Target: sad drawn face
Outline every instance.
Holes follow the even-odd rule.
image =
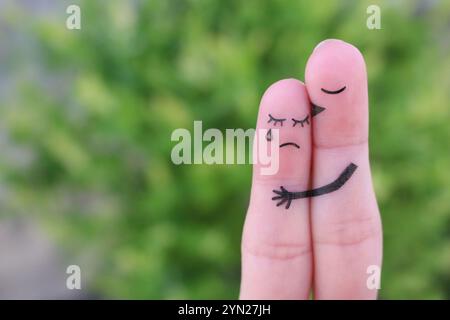
[[[300,120],[294,119],[296,118],[291,118],[292,122],[293,122],[292,126],[295,127],[298,123],[302,128],[306,125],[309,125],[309,115],[307,115],[304,119]],[[276,128],[278,122],[281,126],[283,126],[283,124],[287,119],[285,118],[281,119],[273,117],[270,113],[268,123],[273,123]],[[290,147],[291,146],[300,149],[300,147],[297,143],[293,142],[284,142],[279,145],[280,148],[286,147]],[[267,142],[272,140],[272,129],[268,129],[270,130],[267,133],[266,138]]]
[[[276,179],[280,178],[289,180],[293,180],[297,177],[305,175],[304,168],[309,168],[310,164],[310,160],[309,156],[311,148],[311,141],[310,134],[311,126],[310,105],[307,92],[303,83],[294,79],[285,79],[275,83],[267,89],[261,101],[258,118],[257,128],[268,130],[265,138],[269,144],[278,143],[278,147],[279,169],[275,175],[266,179]],[[279,142],[274,141],[273,137],[275,130],[277,130]]]

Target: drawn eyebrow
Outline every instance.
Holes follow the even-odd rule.
[[[304,128],[304,123],[308,124],[309,126],[309,115],[307,115],[303,120],[299,120],[292,118],[293,122],[294,122],[293,127],[295,127],[299,122],[302,128],[303,126]]]
[[[283,118],[285,119],[280,119],[274,118],[270,113],[269,115],[269,119],[268,123],[274,122],[274,126],[278,125],[276,124],[278,123],[282,124],[280,125],[283,126],[283,122],[287,119]]]
[[[323,93],[332,94],[338,94],[342,92],[346,89],[346,86],[343,87],[335,91],[325,90],[327,89],[321,88],[321,91],[325,92]]]

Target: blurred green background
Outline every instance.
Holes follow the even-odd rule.
[[[450,1],[319,1],[281,0],[215,1],[211,0],[17,1],[0,0],[0,224],[5,235],[11,221],[29,221],[40,229],[57,249],[64,262],[80,265],[85,277],[84,288],[91,296],[106,298],[170,299],[175,298],[237,298],[240,278],[240,237],[249,197],[251,165],[175,166],[170,159],[172,131],[177,128],[192,129],[194,120],[203,120],[203,128],[254,128],[260,96],[270,84],[282,78],[293,77],[303,80],[305,63],[316,44],[327,38],[339,38],[358,46],[365,57],[369,75],[371,160],[375,186],[384,226],[384,256],[380,299],[450,299],[450,111]],[[82,30],[66,30],[66,6],[79,3],[82,11]],[[381,7],[381,30],[368,30],[366,9],[372,3]],[[19,271],[9,268],[3,280]],[[13,259],[3,250],[1,260]]]

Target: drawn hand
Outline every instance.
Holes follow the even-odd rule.
[[[286,202],[286,204],[285,208],[288,209],[289,209],[292,199],[293,194],[285,189],[282,185],[280,188],[281,191],[275,190],[272,191],[278,195],[279,196],[276,196],[272,197],[272,200],[281,200],[275,205],[278,206],[279,206]]]
[[[315,299],[376,299],[378,290],[369,284],[370,271],[381,267],[382,249],[382,231],[378,207],[372,185],[369,160],[368,133],[368,94],[365,62],[360,52],[351,45],[339,40],[326,40],[316,47],[308,60],[305,73],[305,84],[295,79],[281,80],[269,87],[261,100],[256,128],[279,129],[279,171],[272,175],[262,175],[259,164],[254,165],[251,195],[242,237],[242,273],[240,299],[308,299],[312,292]],[[310,121],[295,126],[308,116]]]

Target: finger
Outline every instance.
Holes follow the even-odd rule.
[[[254,164],[251,197],[243,232],[242,245],[242,273],[240,299],[307,299],[310,291],[312,264],[309,217],[309,201],[298,201],[289,206],[291,201],[280,192],[273,192],[279,186],[290,188],[307,188],[310,180],[311,136],[310,126],[295,126],[291,118],[304,119],[309,113],[309,102],[304,84],[297,80],[287,79],[275,83],[265,93],[261,101],[257,123],[257,129],[279,129],[279,141],[269,141],[279,153],[279,171],[272,175],[264,175],[261,170],[262,164]],[[269,114],[276,119],[286,119],[283,124],[270,121]],[[300,149],[291,144],[280,147],[280,145],[290,142],[295,143]]]
[[[328,184],[342,173],[352,163],[356,164],[356,170],[349,173],[335,191],[312,198],[311,205],[311,224],[314,254],[314,294],[317,299],[371,299],[377,297],[377,290],[367,284],[370,274],[366,273],[371,265],[381,267],[382,249],[381,224],[376,199],[373,191],[368,154],[368,104],[367,77],[364,59],[359,51],[351,45],[339,40],[328,40],[320,44],[314,51],[308,61],[305,75],[307,90],[313,106],[313,152],[314,161],[312,175],[313,187],[317,188]]]

